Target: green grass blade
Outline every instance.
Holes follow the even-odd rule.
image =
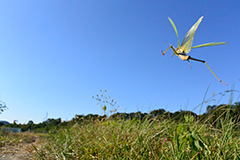
[[[226,42],[210,42],[212,43],[207,43],[199,45],[192,47],[193,48],[207,47],[210,46],[223,45],[228,43]]]
[[[178,43],[178,47],[180,47],[180,45],[178,33],[177,29],[174,23],[171,19],[172,18],[168,17],[169,20],[174,29],[177,36]]]

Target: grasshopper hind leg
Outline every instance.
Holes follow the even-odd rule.
[[[225,83],[220,80],[212,70],[206,62],[206,61],[193,58],[189,56],[189,59],[187,60],[192,60],[200,62],[205,63],[205,64],[208,68],[218,81],[225,85],[229,85]]]

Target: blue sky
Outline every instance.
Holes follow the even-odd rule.
[[[208,86],[211,84],[206,97],[211,97],[213,92],[219,93],[233,88],[240,91],[240,62],[240,55],[239,51],[240,37],[240,1],[178,1],[126,1],[122,0],[108,1],[66,1],[61,0],[43,1],[0,1],[0,98],[10,108],[0,115],[0,119],[10,121],[17,120],[21,123],[27,123],[30,119],[37,123],[42,122],[48,112],[48,118],[56,118],[60,117],[64,120],[71,120],[75,114],[102,114],[101,110],[92,96],[98,94],[100,89],[108,89],[107,94],[115,99],[120,107],[118,112],[134,112],[138,111],[147,112],[160,108],[173,112],[182,109],[191,110],[201,103]],[[222,81],[230,85],[226,86],[218,82],[205,65],[197,62],[192,62],[192,70],[189,65],[176,57],[171,58],[172,52],[170,51],[163,57],[160,51],[166,49],[171,44],[177,47],[177,39],[174,31],[167,18],[171,17],[176,24],[181,42],[189,29],[201,16],[205,16],[195,35],[193,45],[217,41],[228,41],[226,45],[194,49],[189,53],[193,57],[206,60],[211,68]],[[219,103],[228,103],[229,99],[228,95],[221,99]],[[203,110],[209,104],[218,103],[214,102],[203,105]],[[236,91],[234,101],[237,101],[238,94]],[[199,113],[199,107],[194,111]],[[221,97],[216,97],[217,101]]]

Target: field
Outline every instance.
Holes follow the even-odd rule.
[[[220,116],[216,125],[212,125],[207,121],[203,122],[199,120],[195,120],[192,115],[185,116],[185,122],[179,122],[159,117],[154,119],[147,119],[143,121],[137,120],[102,120],[86,121],[80,124],[77,123],[70,127],[59,129],[52,132],[41,137],[41,142],[36,143],[39,139],[39,134],[30,133],[12,134],[1,134],[1,154],[5,154],[5,156],[20,156],[20,159],[68,159],[240,159],[240,152],[239,148],[240,144],[239,132],[237,131],[239,126],[232,118],[228,117],[222,118]],[[22,155],[17,154],[16,147],[21,151]],[[6,150],[10,150],[8,155]],[[10,149],[15,148],[15,151]]]
[[[49,138],[36,153],[37,159],[240,159],[240,149],[239,151],[240,141],[239,135],[236,129],[240,126],[230,118],[219,118],[217,128],[206,122],[195,121],[193,116],[185,116],[185,122],[181,123],[173,121],[161,119],[161,118],[150,120],[141,121],[137,120],[117,120],[95,121],[83,124],[76,124],[69,128],[60,130],[54,133],[50,133]]]
[[[3,160],[19,160],[34,159],[35,157],[35,155],[34,155],[36,152],[33,146],[39,146],[44,142],[41,140],[46,139],[41,136],[43,135],[32,133],[14,133],[4,132],[0,132],[0,159]]]
[[[127,114],[125,113],[115,113],[110,116],[99,116],[95,115],[77,116],[68,122],[63,122],[59,119],[50,119],[38,125],[28,125],[33,128],[42,126],[44,128],[34,128],[38,131],[44,131],[47,133],[28,133],[26,132],[15,134],[0,132],[0,151],[1,159],[41,159],[45,160],[60,159],[154,159],[174,159],[179,160],[192,159],[205,159],[209,160],[216,159],[240,159],[240,118],[240,102],[233,104],[208,106],[206,113],[198,116],[192,112],[186,111],[175,112],[175,113],[166,112],[162,109],[152,111],[148,114],[143,114],[139,112]],[[103,107],[103,110],[106,111],[107,107]],[[27,125],[22,125],[22,127],[27,127]]]

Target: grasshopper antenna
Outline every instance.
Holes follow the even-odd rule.
[[[171,46],[173,46],[173,45],[166,41],[163,41],[166,43]]]

